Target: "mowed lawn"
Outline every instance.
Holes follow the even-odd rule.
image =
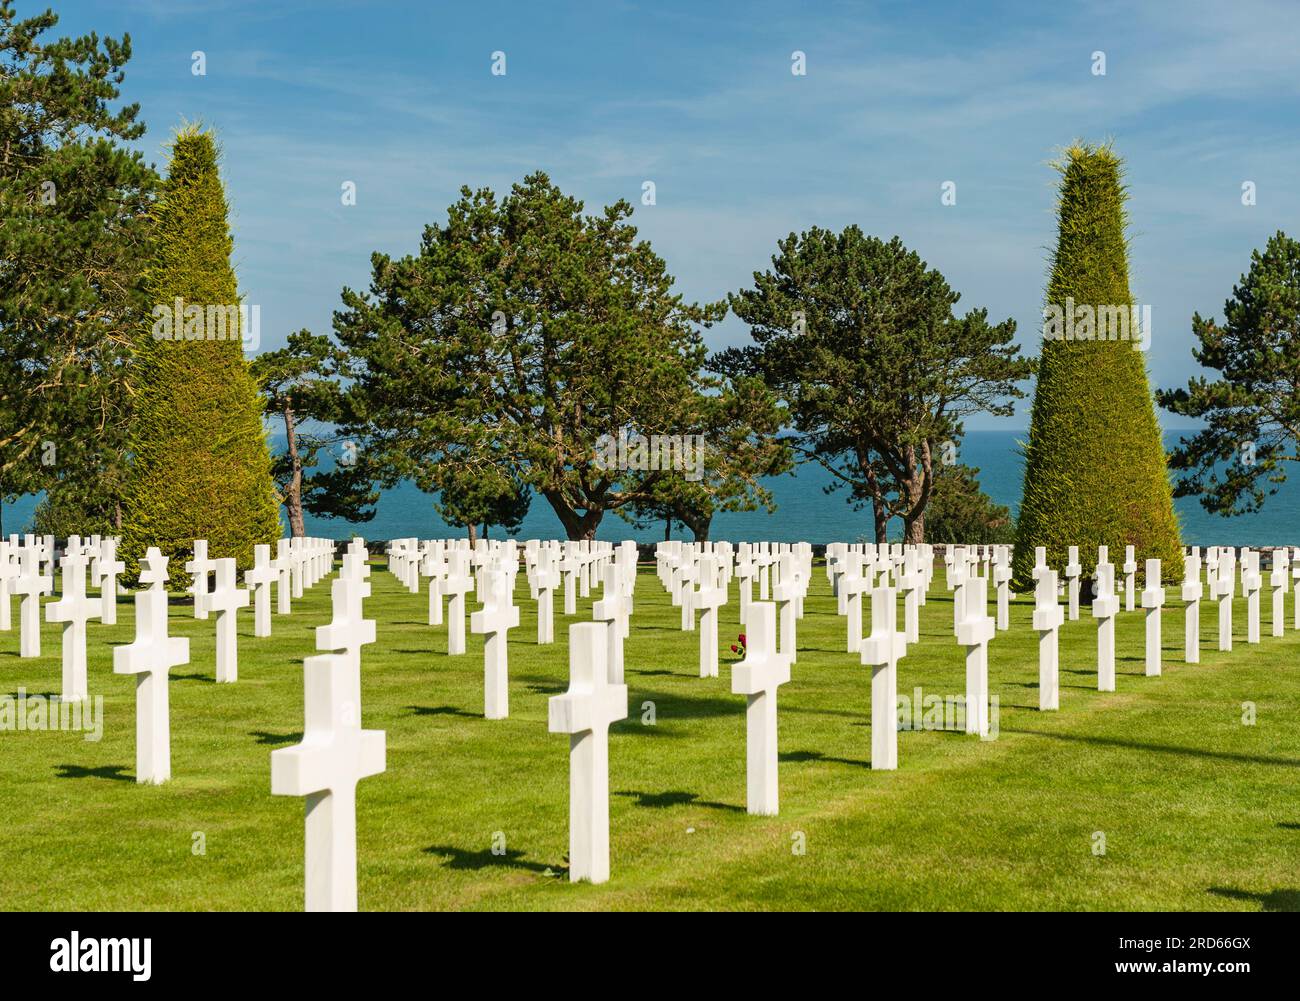
[[[1246,645],[1244,600],[1236,600],[1236,650],[1218,654],[1215,606],[1202,602],[1202,663],[1182,664],[1183,613],[1177,600],[1165,608],[1164,676],[1143,677],[1143,612],[1121,613],[1117,629],[1118,692],[1096,692],[1096,626],[1087,609],[1062,629],[1061,711],[1037,712],[1037,640],[1029,596],[1012,602],[1012,626],[990,645],[991,692],[999,699],[998,738],[989,742],[954,731],[901,732],[898,772],[870,771],[870,670],[845,651],[845,630],[819,562],[798,633],[799,659],[779,696],[781,813],[773,819],[745,814],[745,698],[730,693],[730,645],[739,629],[736,587],[722,613],[720,678],[698,678],[698,632],[684,632],[651,567],[642,565],[626,656],[630,716],[611,730],[611,881],[598,887],[567,882],[568,738],[547,732],[547,699],[567,687],[567,625],[590,619],[590,597],[570,619],[557,599],[556,644],[536,646],[536,610],[521,572],[516,595],[522,622],[510,639],[510,719],[483,720],[482,637],[471,635],[466,656],[446,656],[446,627],[427,626],[427,594],[410,595],[378,564],[366,613],[378,622],[378,641],[363,653],[363,725],[387,731],[387,770],[358,788],[359,892],[362,909],[1299,909],[1300,896],[1300,631],[1271,639],[1266,593],[1262,644]],[[329,578],[275,620],[273,639],[253,639],[251,612],[241,612],[239,682],[214,683],[214,621],[195,621],[189,604],[172,603],[172,632],[191,638],[191,663],[172,673],[172,782],[157,788],[134,783],[134,678],[111,674],[112,647],[133,637],[133,605],[123,597],[117,627],[90,625],[90,691],[104,696],[104,738],[92,743],[77,733],[0,731],[0,907],[11,909],[299,909],[303,885],[303,799],[270,795],[270,752],[298,740],[303,718],[303,658],[314,651],[314,628],[329,618]],[[899,693],[952,697],[964,693],[964,651],[953,639],[951,594],[938,579],[922,614],[922,639],[899,665]],[[60,691],[59,626],[46,624],[40,660],[18,658],[18,601],[12,632],[0,634],[0,693]],[[1243,724],[1244,702],[1254,704],[1255,725]]]

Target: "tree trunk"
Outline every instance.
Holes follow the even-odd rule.
[[[115,502],[115,506],[114,523],[116,531],[121,532],[122,526],[122,508],[120,500]]]
[[[708,541],[711,519],[712,515],[697,516],[683,515],[679,513],[679,519],[692,531],[695,542],[704,542]]]
[[[580,515],[569,505],[558,491],[543,489],[542,494],[551,506],[564,527],[568,541],[588,541],[594,539],[598,525],[603,518],[604,510],[599,508],[588,508],[584,514]]]
[[[872,498],[873,519],[875,542],[878,546],[887,542],[888,519],[883,500],[880,495],[876,494]]]
[[[286,430],[287,447],[291,462],[291,476],[286,489],[284,502],[287,510],[291,534],[295,538],[305,537],[305,529],[302,502],[302,475],[301,458],[298,450],[295,417],[290,400],[287,398],[283,412]]]
[[[925,510],[928,504],[932,483],[932,454],[929,442],[925,441],[922,446],[919,467],[914,449],[909,447],[907,451],[908,466],[911,474],[906,483],[908,498],[908,509],[905,521],[905,542],[911,544],[919,544],[924,542],[925,525]]]
[[[486,540],[489,538],[489,524],[486,520],[483,524],[482,535],[483,539]]]
[[[470,547],[473,548],[477,540],[477,526],[473,523],[471,523],[466,526]]]
[[[666,542],[671,540],[671,534],[673,519],[669,518],[665,520],[665,528],[664,541]]]

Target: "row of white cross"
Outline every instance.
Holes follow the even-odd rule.
[[[306,796],[306,905],[311,910],[347,910],[356,908],[355,786],[358,779],[384,771],[384,733],[360,729],[360,647],[375,639],[375,622],[362,619],[361,602],[369,592],[367,552],[359,538],[351,544],[333,588],[334,621],[316,631],[317,649],[328,652],[305,660],[305,725],[302,743],[272,752],[272,793]],[[170,778],[169,670],[189,662],[189,640],[169,635],[168,557],[152,546],[141,560],[134,642],[113,649],[114,673],[136,675],[136,782],[159,785]],[[116,576],[125,568],[116,558],[116,539],[83,541],[73,535],[58,562],[63,584],[61,599],[46,606],[47,621],[63,623],[63,701],[87,699],[86,630],[88,620],[116,623]],[[254,565],[243,577],[253,594],[256,637],[271,635],[270,585],[277,584],[279,612],[289,613],[292,601],[333,569],[333,543],[327,539],[280,539],[274,561],[268,545],[255,546]],[[195,616],[202,619],[216,613],[216,674],[220,683],[237,679],[236,612],[250,604],[250,592],[237,586],[234,558],[209,559],[207,540],[197,540],[185,569],[192,575]],[[39,597],[53,592],[54,540],[0,541],[0,629],[9,629],[10,594],[23,595],[21,656],[39,656]],[[86,594],[87,564],[102,593],[92,600]]]
[[[634,543],[480,542],[397,540],[388,549],[391,572],[413,593],[427,581],[430,624],[440,624],[448,597],[448,654],[464,654],[465,595],[477,591],[484,606],[470,616],[470,629],[484,635],[484,706],[487,719],[508,715],[507,635],[520,622],[513,598],[521,558],[538,612],[538,644],[553,642],[553,594],[563,579],[567,598],[603,586],[589,622],[570,626],[570,687],[549,701],[549,729],[570,735],[570,879],[600,882],[609,877],[608,727],[628,714],[622,655],[635,590],[637,550]],[[384,733],[361,729],[360,648],[375,641],[375,622],[364,618],[362,603],[370,592],[365,544],[355,539],[332,586],[333,620],[316,631],[317,656],[305,660],[305,725],[302,743],[272,752],[272,793],[306,796],[306,904],[312,911],[356,908],[355,787],[360,779],[384,770]],[[700,677],[717,677],[718,613],[737,579],[746,655],[732,670],[731,691],[747,696],[747,808],[752,814],[778,813],[777,689],[789,681],[796,654],[795,631],[811,576],[812,550],[807,544],[660,544],[656,549],[656,574],[682,611],[682,628],[693,630],[700,615]],[[872,768],[897,768],[897,667],[910,642],[919,640],[918,615],[933,577],[935,553],[929,546],[834,545],[827,550],[827,573],[847,624],[847,646],[872,668]],[[114,651],[114,671],[137,675],[137,773],[140,782],[163,782],[170,776],[166,678],[170,668],[189,662],[188,640],[167,635],[167,559],[151,548],[142,562],[135,642]],[[1008,627],[1010,547],[952,547],[944,554],[954,598],[954,633],[966,652],[966,730],[983,735],[988,731],[988,644],[998,628]],[[65,692],[85,698],[85,623],[115,601],[115,540],[73,540],[59,563],[64,576],[64,597],[46,608],[50,620],[64,622]],[[277,583],[281,611],[332,568],[333,544],[323,540],[280,540],[276,560],[260,545],[244,581],[253,590],[257,636],[270,634],[270,584]],[[237,675],[234,618],[251,596],[235,584],[234,560],[209,560],[201,539],[189,563],[197,617],[217,616],[217,679],[232,682]],[[1040,633],[1040,709],[1059,708],[1057,639],[1066,611],[1058,601],[1062,590],[1078,613],[1078,553],[1073,549],[1062,589],[1042,550],[1036,554],[1034,628]],[[41,568],[53,562],[53,541],[0,542],[1,623],[8,624],[8,595],[51,594]],[[1114,619],[1120,607],[1107,550],[1100,548],[1095,576],[1099,689],[1114,690]],[[1238,562],[1235,550],[1213,549],[1204,558],[1212,598],[1220,601],[1220,648],[1231,649],[1231,605]],[[1160,563],[1146,563],[1147,674],[1160,670]],[[1185,558],[1183,596],[1188,603],[1188,661],[1196,659],[1202,558],[1196,549]],[[1259,642],[1259,554],[1246,550],[1240,556],[1241,585],[1248,598],[1248,641]],[[1300,566],[1285,549],[1273,551],[1273,630],[1280,635],[1286,581]],[[90,564],[105,594],[87,599],[84,570]],[[871,633],[861,635],[861,599],[871,597]],[[998,588],[997,620],[987,614],[989,580]],[[896,622],[899,593],[905,603],[903,628]],[[1296,625],[1300,629],[1300,592],[1297,588]]]

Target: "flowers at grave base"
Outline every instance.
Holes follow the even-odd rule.
[[[730,651],[734,654],[743,658],[747,649],[746,634],[740,633],[737,638],[738,644],[730,644]]]

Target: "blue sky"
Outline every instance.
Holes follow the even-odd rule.
[[[1082,5],[929,3],[330,3],[161,0],[73,3],[54,1],[64,32],[131,33],[134,47],[123,96],[140,103],[149,131],[140,148],[162,166],[165,140],[185,120],[203,120],[222,135],[241,292],[262,309],[262,346],[276,347],[299,326],[326,332],[342,286],[365,287],[371,252],[411,253],[425,224],[442,218],[462,183],[501,190],[538,167],[593,209],[623,196],[638,205],[634,220],[694,300],[718,299],[767,265],[778,237],[814,224],[900,237],[962,293],[962,305],[1018,320],[1020,341],[1031,350],[1038,339],[1047,253],[1054,238],[1052,153],[1075,138],[1112,139],[1129,164],[1133,294],[1153,309],[1152,380],[1167,387],[1193,375],[1191,314],[1217,315],[1251,255],[1279,227],[1296,233],[1300,40],[1295,7],[1285,3]],[[744,325],[732,318],[707,334],[714,348],[746,340]],[[1015,419],[971,421],[970,427],[1024,426],[1028,402]],[[638,206],[644,180],[657,184],[657,205]],[[1256,182],[1258,205],[1241,205],[1242,181]],[[791,75],[792,51],[806,52],[807,76]],[[357,205],[340,204],[340,184],[357,183]],[[940,185],[956,182],[957,205],[940,205]],[[506,76],[490,74],[493,51],[506,52]],[[1092,75],[1092,52],[1106,53],[1106,76]],[[195,49],[206,54],[206,76],[190,72]],[[19,2],[20,15],[46,6]]]

